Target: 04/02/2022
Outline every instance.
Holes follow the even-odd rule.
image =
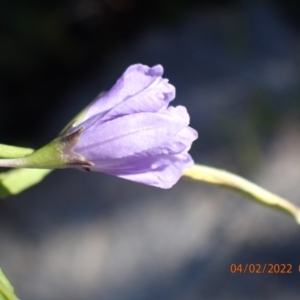
[[[292,274],[293,272],[293,265],[289,263],[258,263],[234,264],[234,263],[230,265],[230,273],[235,274],[244,274],[248,273],[253,274]],[[299,264],[296,271],[300,272],[300,265]]]

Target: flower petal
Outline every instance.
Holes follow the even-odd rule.
[[[136,64],[129,67],[124,73],[121,77],[111,89],[103,95],[96,99],[94,103],[90,107],[83,120],[84,121],[95,115],[108,111],[115,107],[117,105],[124,101],[129,97],[131,97],[141,92],[148,87],[158,79],[160,79],[163,73],[163,68],[160,64],[151,68],[145,65],[140,64]]]
[[[186,153],[179,156],[173,157],[168,157],[174,159],[171,161],[163,168],[158,169],[146,172],[125,175],[121,175],[120,177],[149,185],[167,189],[170,188],[181,178],[183,170],[186,168],[192,167],[194,163],[190,155]]]
[[[164,145],[186,126],[183,122],[179,122],[170,116],[165,114],[153,113],[136,113],[138,114],[129,115],[118,118],[105,123],[99,124],[97,120],[89,127],[84,130],[74,150],[82,155],[91,161],[99,160],[99,156],[103,160],[111,158],[117,158],[129,156],[137,153],[141,153],[155,148],[159,148]]]
[[[81,124],[71,130],[70,134],[83,128],[73,149],[77,153],[93,164],[92,169],[138,182],[163,188],[171,188],[181,177],[183,169],[193,165],[193,161],[188,152],[192,143],[198,136],[197,132],[189,126],[189,116],[185,107],[181,106],[174,107],[168,106],[175,96],[175,89],[167,80],[162,78],[163,68],[159,65],[151,68],[138,64],[128,68],[112,89],[95,101],[90,107]]]
[[[103,122],[112,119],[120,117],[125,115],[143,112],[157,112],[162,109],[166,109],[170,101],[172,101],[175,97],[175,87],[169,84],[167,79],[157,78],[153,83],[146,88],[140,92],[128,98],[109,111],[103,116],[102,120]]]
[[[190,118],[186,108],[184,106],[180,106],[172,107],[174,106],[169,106],[167,109],[166,113],[170,115],[174,118],[178,120],[179,121],[185,122],[187,126],[190,122]]]
[[[170,155],[142,158],[137,159],[136,157],[124,158],[117,161],[112,161],[113,165],[108,166],[104,166],[102,171],[108,174],[114,175],[122,178],[162,188],[171,188],[180,178],[184,169],[192,166],[194,162],[188,153],[183,153],[183,154],[171,156]]]

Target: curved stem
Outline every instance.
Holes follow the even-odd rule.
[[[249,181],[239,176],[229,172],[222,170],[206,166],[200,165],[196,165],[192,168],[184,170],[183,175],[191,179],[204,182],[211,184],[221,186],[233,190],[238,193],[243,195],[264,205],[273,207],[286,213],[290,215],[295,218],[296,222],[300,225],[300,208],[293,204],[287,200],[272,193]]]

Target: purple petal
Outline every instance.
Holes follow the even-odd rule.
[[[175,98],[175,87],[169,84],[167,79],[157,78],[153,83],[146,88],[140,92],[128,98],[109,111],[105,115],[102,119],[103,122],[112,119],[120,117],[125,115],[143,112],[157,112],[168,107],[169,102]]]
[[[197,139],[197,132],[191,128],[186,126],[185,122],[180,121],[165,113],[161,114],[157,113],[139,113],[122,117],[99,125],[97,121],[83,132],[74,150],[82,155],[86,158],[94,163],[93,169],[124,178],[160,187],[167,188],[171,186],[177,182],[181,175],[183,169],[191,165],[192,159],[187,153],[193,140]],[[182,111],[182,109],[177,110],[174,108],[173,112]]]
[[[181,178],[183,170],[186,168],[192,167],[194,163],[190,155],[186,153],[176,157],[172,157],[173,159],[163,168],[154,169],[154,170],[142,173],[136,173],[125,175],[121,175],[120,177],[149,185],[167,189],[170,188]]]
[[[187,125],[190,123],[190,118],[186,108],[183,106],[176,106],[178,107],[169,106],[167,109],[167,110],[165,113],[172,116],[173,118],[183,122]]]
[[[162,188],[169,188],[173,186],[180,178],[184,169],[192,166],[194,162],[189,154],[183,152],[183,154],[171,156],[149,157],[146,158],[142,157],[138,158],[134,157],[128,158],[124,158],[118,161],[118,165],[115,161],[113,162],[114,166],[110,165],[109,167],[107,166],[102,169],[103,172],[113,175],[126,179],[149,185],[156,186]]]
[[[141,64],[137,64],[129,67],[124,73],[121,77],[116,83],[108,92],[96,99],[84,117],[83,121],[88,119],[94,115],[101,114],[110,110],[127,99],[136,95],[140,93],[147,88],[153,84],[156,85],[158,80],[158,82],[162,80],[161,77],[163,73],[163,68],[160,64],[151,68],[147,66]],[[167,98],[176,97],[174,92],[174,96],[170,90],[165,93],[171,93],[171,96],[164,96]]]
[[[91,161],[95,161],[99,156],[103,159],[124,157],[143,152],[160,146],[166,144],[167,141],[187,126],[184,123],[175,121],[171,116],[165,114],[151,113],[137,113],[139,114],[128,115],[100,124],[96,121],[82,133],[79,141],[74,150],[84,156]]]
[[[185,107],[181,106],[173,107],[167,105],[175,98],[175,89],[167,80],[162,78],[163,68],[159,65],[151,68],[138,64],[128,68],[112,89],[94,102],[86,114],[83,122],[73,129],[84,128],[73,150],[88,160],[93,163],[93,170],[100,171],[127,179],[163,188],[169,188],[177,182],[181,176],[183,169],[193,165],[193,161],[188,152],[192,143],[198,136],[197,132],[189,126],[189,116]]]

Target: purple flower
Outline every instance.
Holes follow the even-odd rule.
[[[163,72],[163,67],[158,65],[151,68],[140,63],[129,67],[122,76],[108,92],[98,98],[89,108],[83,120],[76,128],[84,128],[73,150],[88,160],[93,163],[92,170],[101,171],[113,175],[138,182],[163,188],[169,188],[175,184],[181,176],[184,168],[190,167],[194,164],[191,156],[187,153],[192,143],[197,137],[197,132],[188,126],[189,122],[189,116],[184,106],[173,107],[168,105],[175,97],[175,89],[167,80],[162,78]]]

